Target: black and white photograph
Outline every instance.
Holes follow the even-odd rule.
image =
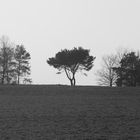
[[[140,0],[0,0],[0,140],[140,140]]]

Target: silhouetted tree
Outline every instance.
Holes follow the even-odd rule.
[[[17,82],[19,85],[20,81],[20,77],[27,75],[31,74],[30,73],[30,68],[29,61],[31,58],[29,52],[27,52],[23,45],[17,45],[15,49],[15,54],[14,54],[16,62],[16,68]]]
[[[115,67],[113,68],[114,70],[117,74],[117,79],[116,84],[119,86],[123,86],[121,85],[128,86],[135,86],[140,83],[140,79],[139,81],[140,75],[140,60],[139,56],[136,55],[135,52],[132,52],[128,53],[124,54],[124,55],[120,62],[120,66],[119,67]]]
[[[98,78],[97,80],[98,80],[99,85],[103,85],[113,87],[111,86],[116,85],[116,78],[117,78],[116,74],[113,70],[112,68],[116,66],[117,64],[117,56],[112,54],[113,55],[107,55],[102,58],[102,62],[103,62],[102,68],[96,72],[96,74]]]
[[[95,59],[95,57],[89,55],[90,50],[84,49],[81,47],[78,48],[75,48],[71,50],[67,50],[67,49],[62,50],[55,55],[55,57],[49,58],[47,61],[47,62],[50,66],[54,66],[53,67],[58,69],[60,71],[57,73],[62,73],[60,72],[64,71],[67,77],[70,81],[71,86],[75,86],[76,82],[75,76],[76,72],[84,70],[89,71],[93,67],[93,63]]]

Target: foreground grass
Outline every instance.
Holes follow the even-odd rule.
[[[77,87],[73,88],[66,86],[0,86],[0,140],[140,140],[140,88],[118,88],[96,87]]]

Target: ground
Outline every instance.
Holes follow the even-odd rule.
[[[0,86],[0,140],[140,140],[140,87],[132,88],[125,88],[93,87],[84,87],[54,86],[36,85],[32,86]]]

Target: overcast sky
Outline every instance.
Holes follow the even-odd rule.
[[[53,56],[59,51],[66,48],[71,49],[74,47],[82,46],[83,48],[87,48],[91,50],[91,55],[96,56],[95,64],[92,70],[89,72],[87,77],[77,75],[77,84],[82,85],[95,85],[96,83],[95,71],[100,65],[101,57],[106,54],[114,53],[118,47],[133,48],[137,51],[140,47],[140,0],[0,0],[0,36],[5,35],[9,37],[11,41],[17,44],[23,44],[30,53],[32,58],[31,60],[32,74],[33,83],[38,84],[70,84],[65,75],[66,74],[58,75],[56,74],[57,70],[47,64],[46,61],[48,58]]]

